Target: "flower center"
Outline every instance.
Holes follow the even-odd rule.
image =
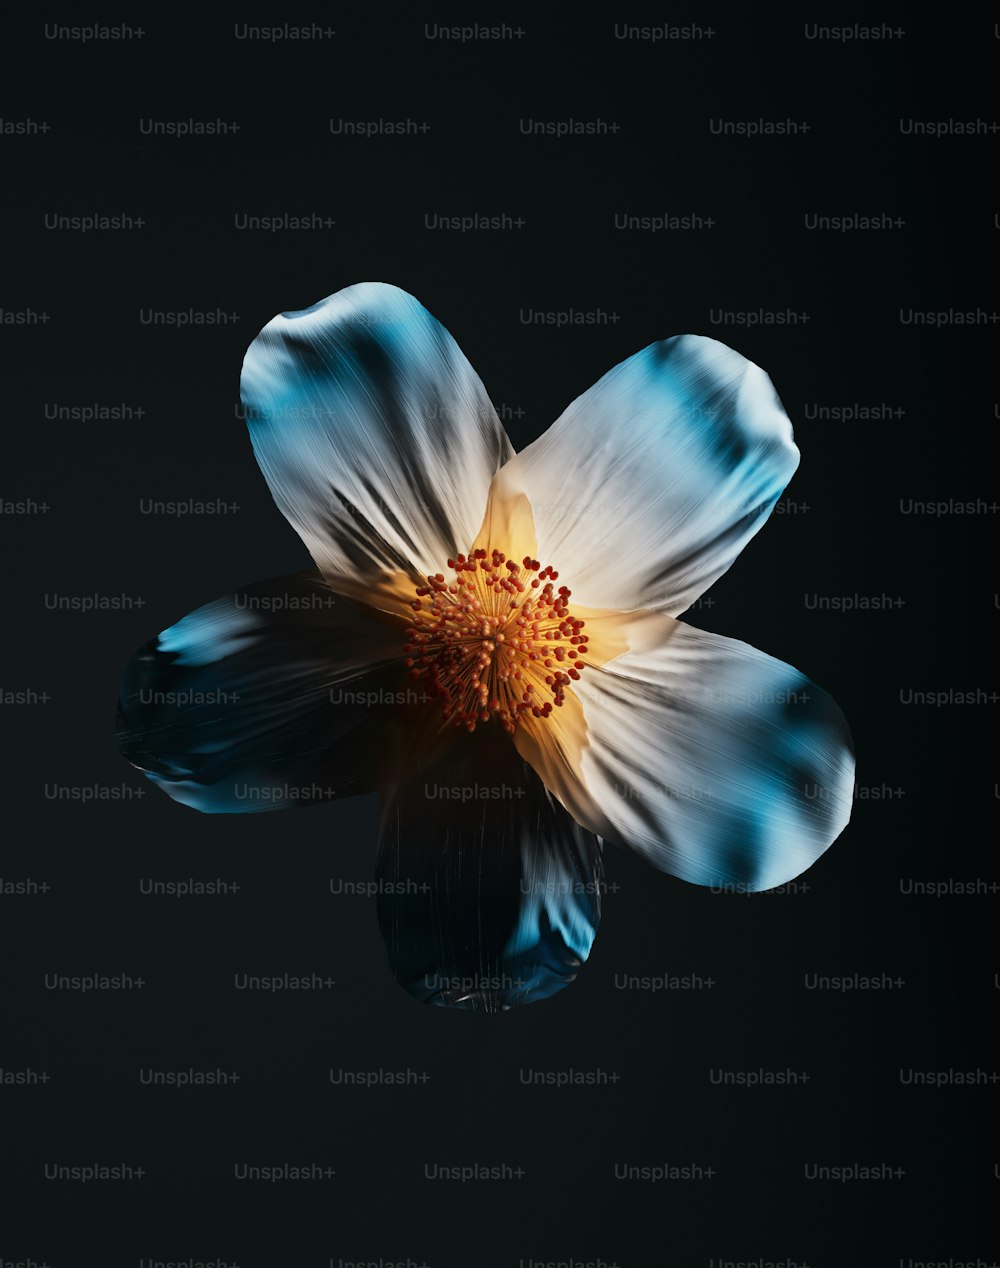
[[[411,605],[415,615],[405,648],[411,678],[424,680],[428,691],[441,700],[445,717],[470,731],[495,716],[510,734],[525,715],[547,719],[554,706],[562,706],[570,681],[579,679],[588,647],[583,622],[568,613],[569,588],[554,586],[559,573],[526,556],[520,565],[497,550],[476,549],[469,558],[460,554],[447,562],[455,577],[449,582],[442,573],[427,578]]]

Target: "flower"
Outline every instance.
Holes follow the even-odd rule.
[[[750,891],[778,887],[808,868],[846,826],[853,801],[853,759],[847,726],[836,704],[797,670],[749,646],[676,620],[726,570],[765,521],[799,462],[791,425],[765,372],[709,337],[682,335],[653,344],[613,368],[570,406],[546,433],[516,456],[481,382],[449,333],[413,297],[390,285],[364,282],[267,324],[247,350],[240,387],[254,451],[275,502],[306,544],[317,569],[244,587],[183,617],[135,654],[121,685],[118,739],[123,754],[176,800],[210,813],[270,810],[376,791],[382,805],[376,886],[378,915],[392,970],[405,989],[424,1002],[494,1011],[545,998],[574,980],[594,941],[601,911],[604,841],[631,848],[657,868],[695,884]]]

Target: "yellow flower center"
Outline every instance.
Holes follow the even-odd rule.
[[[580,676],[588,646],[583,623],[568,612],[569,588],[555,586],[559,573],[526,556],[519,565],[497,550],[476,549],[469,558],[461,554],[446,562],[455,579],[448,581],[442,573],[427,577],[411,604],[415,614],[405,647],[411,678],[423,680],[429,693],[439,698],[446,718],[470,730],[496,716],[510,734],[525,715],[543,719],[564,702],[566,687]]]

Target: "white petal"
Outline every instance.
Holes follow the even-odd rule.
[[[688,334],[653,344],[614,368],[569,407],[547,432],[505,466],[500,478],[506,496],[528,495],[538,538],[538,558],[558,568],[571,587],[575,601],[590,606],[621,609],[656,608],[677,616],[726,570],[767,517],[799,462],[791,425],[765,372],[720,342]]]
[[[752,891],[783,885],[809,867],[839,835],[851,815],[854,767],[849,730],[836,703],[795,669],[743,643],[673,622],[669,635],[656,649],[629,652],[600,669],[585,671],[574,687],[585,722],[585,740],[573,735],[579,721],[554,715],[516,738],[518,748],[579,822],[595,833],[636,849],[658,868],[693,883]]]
[[[492,475],[513,452],[482,383],[451,336],[411,295],[385,283],[361,283],[341,291],[306,310],[280,314],[265,326],[246,352],[240,390],[255,453],[276,502],[303,539],[318,566],[331,578],[363,579],[375,573],[437,572],[454,553],[466,550],[480,528]]]

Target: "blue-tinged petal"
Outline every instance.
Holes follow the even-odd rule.
[[[167,629],[136,653],[127,669],[120,690],[117,737],[122,754],[176,800],[207,812],[254,812],[308,804],[373,790],[382,723],[411,696],[401,663],[402,633],[397,623],[334,591],[313,571],[253,584],[195,610]]]
[[[600,919],[603,864],[600,840],[574,823],[496,726],[461,735],[457,744],[406,779],[385,803],[377,872],[379,884],[378,915],[392,971],[405,990],[423,1003],[494,1012],[545,999],[574,981],[590,952]]]
[[[240,390],[255,454],[277,504],[304,541],[319,568],[332,578],[352,581],[382,572],[436,573],[450,556],[467,550],[482,522],[491,477],[513,452],[482,383],[447,330],[408,293],[383,283],[363,283],[346,288],[304,311],[281,313],[265,326],[246,351]]]
[[[573,687],[581,709],[557,711],[545,722],[522,725],[514,739],[520,751],[579,822],[605,838],[633,848],[660,869],[693,883],[754,892],[784,884],[810,867],[843,830],[851,814],[855,765],[848,726],[835,701],[796,670],[746,644],[660,617],[669,626],[658,647],[628,652],[599,669],[587,670]]]
[[[615,367],[571,405],[541,438],[515,457],[500,473],[497,491],[508,497],[528,495],[534,517],[539,558],[554,563],[580,605],[619,609],[655,608],[676,616],[692,604],[729,566],[764,522],[797,467],[798,458],[789,421],[765,372],[720,342],[686,334],[655,343]]]

